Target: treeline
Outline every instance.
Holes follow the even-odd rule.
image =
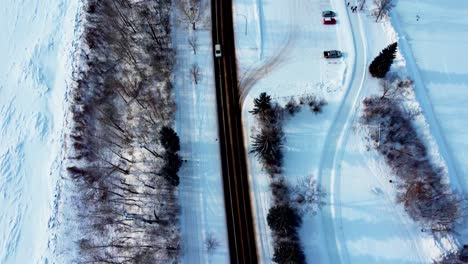
[[[270,186],[273,197],[272,206],[269,210],[267,217],[267,222],[273,234],[274,246],[274,254],[272,260],[277,263],[306,263],[305,255],[300,241],[298,231],[302,223],[302,213],[309,211],[314,207],[310,203],[315,203],[320,207],[322,193],[316,188],[314,184],[307,183],[297,186],[291,190],[282,175],[283,157],[282,149],[284,140],[283,123],[286,114],[292,116],[300,111],[302,105],[308,105],[313,112],[320,113],[326,102],[313,96],[309,96],[301,98],[298,103],[295,99],[291,98],[284,108],[275,103],[271,103],[271,97],[265,93],[261,93],[259,97],[254,99],[254,108],[249,112],[255,115],[259,124],[259,133],[251,137],[253,140],[251,151],[249,151],[257,156],[270,177]]]
[[[173,99],[171,77],[174,61],[174,53],[171,42],[171,0],[88,0],[85,5],[83,17],[84,21],[83,42],[78,53],[80,64],[75,68],[74,77],[75,82],[72,92],[72,120],[70,136],[69,160],[67,170],[69,177],[73,182],[73,195],[70,200],[75,214],[69,221],[78,226],[79,232],[75,242],[78,248],[77,263],[165,263],[178,261],[180,249],[179,210],[177,187],[179,183],[178,171],[182,164],[179,154],[179,138],[172,128],[176,106]]]
[[[423,227],[420,231],[428,231],[438,235],[444,235],[454,231],[454,226],[462,217],[464,202],[462,198],[452,191],[448,183],[444,180],[445,174],[443,169],[433,164],[432,160],[424,143],[413,124],[414,117],[418,115],[419,111],[405,107],[404,102],[411,93],[413,82],[409,79],[401,79],[397,73],[389,71],[396,56],[397,48],[397,43],[393,43],[384,49],[380,53],[369,66],[369,71],[373,77],[381,78],[380,84],[382,92],[382,96],[372,96],[363,100],[363,112],[360,120],[365,126],[378,128],[377,133],[371,133],[370,138],[378,143],[374,147],[384,157],[385,161],[399,179],[395,185],[397,189],[397,202],[401,203],[410,217],[415,221],[420,223]]]
[[[372,140],[376,141],[375,149],[379,152],[398,179],[395,183],[397,191],[397,202],[401,203],[410,217],[423,226],[422,231],[428,231],[437,234],[446,234],[453,231],[454,225],[462,216],[462,199],[452,191],[448,183],[444,180],[445,174],[443,169],[433,164],[427,148],[412,122],[416,112],[407,110],[403,105],[398,97],[402,95],[404,85],[410,85],[412,82],[398,81],[394,84],[387,82],[382,83],[384,92],[382,96],[369,97],[363,100],[363,113],[361,118],[362,124],[379,129],[370,135]]]

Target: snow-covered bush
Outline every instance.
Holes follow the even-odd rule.
[[[293,116],[301,111],[301,107],[299,106],[297,101],[293,98],[291,98],[285,106],[285,110],[292,116]]]
[[[322,113],[323,109],[324,106],[327,105],[327,101],[326,100],[322,98],[318,98],[317,96],[313,95],[306,95],[308,96],[304,96],[299,99],[300,104],[303,105],[305,104],[309,106],[310,110],[316,114],[321,113]]]
[[[386,162],[400,180],[396,185],[398,189],[397,201],[403,204],[406,211],[412,219],[421,223],[426,229],[438,234],[442,234],[453,231],[453,226],[461,216],[461,210],[460,205],[463,200],[459,196],[452,192],[449,186],[444,180],[444,171],[432,163],[427,150],[420,136],[411,122],[412,118],[409,111],[405,111],[396,100],[385,97],[370,97],[363,101],[364,110],[361,119],[365,125],[379,126],[381,132],[377,134],[380,138],[372,138],[380,143],[376,146],[377,151],[383,156]]]

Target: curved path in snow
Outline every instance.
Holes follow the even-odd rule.
[[[343,154],[343,143],[349,132],[351,131],[352,121],[357,113],[358,103],[363,94],[361,93],[366,73],[366,65],[367,59],[366,48],[363,36],[363,32],[359,15],[353,13],[352,15],[347,14],[350,22],[354,45],[354,50],[345,51],[345,55],[354,52],[355,60],[351,77],[351,81],[325,140],[318,176],[319,181],[322,186],[328,193],[327,200],[327,205],[321,213],[324,236],[328,251],[329,263],[349,263],[349,257],[347,251],[341,226],[341,208],[334,205],[340,204],[340,180],[335,178],[340,165],[339,162]],[[344,2],[339,4],[345,4]]]

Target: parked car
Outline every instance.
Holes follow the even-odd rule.
[[[332,11],[328,10],[324,11],[322,13],[323,18],[324,17],[335,17],[336,15],[336,13]]]
[[[338,58],[342,57],[342,55],[341,51],[335,50],[331,50],[329,51],[324,51],[323,54],[324,52],[324,57],[327,58]]]
[[[216,58],[220,58],[222,55],[221,50],[221,46],[220,44],[216,44],[215,47],[215,56]]]
[[[323,24],[336,24],[336,19],[335,19],[331,17],[324,17],[323,20]]]

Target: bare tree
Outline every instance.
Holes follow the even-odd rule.
[[[375,22],[377,22],[388,15],[391,10],[395,5],[394,1],[392,0],[374,0],[375,8],[372,12],[372,15],[376,18]]]
[[[381,81],[381,85],[383,92],[381,98],[382,99],[387,98],[396,99],[400,99],[406,97],[407,97],[411,90],[413,82],[411,79],[407,78],[408,79],[392,81],[386,79]]]
[[[298,179],[297,183],[291,189],[291,199],[293,204],[297,209],[299,213],[304,214],[309,212],[315,215],[317,212],[325,203],[323,200],[326,194],[313,178],[312,176],[309,176]]]
[[[195,84],[198,84],[202,77],[202,73],[200,68],[197,64],[193,64],[191,67],[190,72],[191,77]]]
[[[192,26],[192,30],[196,31],[196,25],[200,20],[202,18],[202,14],[205,8],[202,7],[202,1],[200,0],[178,0],[177,5],[181,12],[182,12],[183,18],[182,17],[183,22],[190,24]]]
[[[196,52],[198,48],[199,43],[198,42],[198,38],[196,34],[194,34],[188,38],[188,43],[192,49],[194,54],[196,54]]]
[[[211,253],[213,252],[219,247],[220,243],[212,232],[209,232],[207,235],[207,237],[205,243],[206,248],[209,253]]]

